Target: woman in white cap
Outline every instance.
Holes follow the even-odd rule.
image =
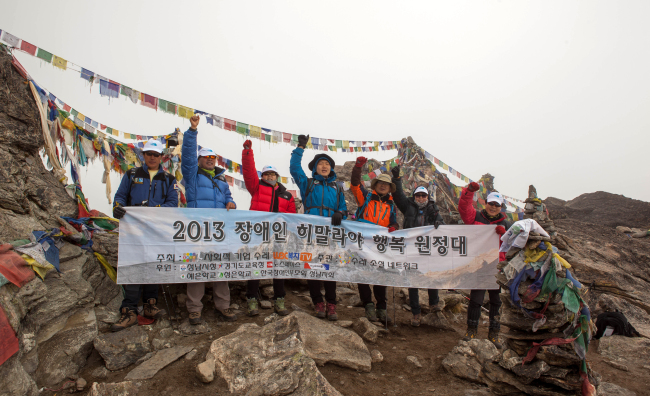
[[[461,218],[465,224],[490,225],[495,225],[495,231],[501,237],[511,225],[501,211],[502,206],[504,202],[503,196],[497,192],[490,193],[487,198],[485,209],[478,211],[472,205],[475,192],[479,190],[479,186],[477,182],[472,182],[465,188],[462,191],[458,206]],[[467,330],[463,340],[468,341],[477,337],[477,330],[482,306],[485,294],[485,290],[472,290],[470,294],[470,301],[468,309]],[[500,292],[495,280],[495,289],[488,290],[490,303],[489,316],[490,322],[489,327],[488,338],[499,350],[503,347],[499,339],[499,332],[500,328],[499,317],[499,310],[501,303],[499,296]],[[505,260],[505,253],[499,253],[499,261]]]
[[[251,140],[246,140],[243,145],[242,158],[242,166],[245,184],[247,189],[252,196],[250,210],[281,213],[297,213],[293,195],[278,180],[280,176],[276,168],[271,165],[264,166],[260,180],[258,177],[254,157]],[[284,279],[273,279],[274,299],[274,311],[283,317],[289,313],[285,306],[285,298]],[[260,280],[249,280],[247,284],[247,292],[248,312],[249,316],[255,316],[259,314],[257,297],[259,293]]]

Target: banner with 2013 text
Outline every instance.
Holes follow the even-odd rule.
[[[462,225],[426,226],[389,233],[386,228],[354,221],[343,221],[341,226],[331,226],[331,219],[318,216],[218,209],[128,207],[126,216],[120,221],[117,281],[121,284],[181,283],[286,278],[338,281],[404,287],[450,289],[496,289],[499,239],[492,226]]]

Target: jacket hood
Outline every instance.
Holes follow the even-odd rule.
[[[336,176],[334,172],[335,164],[335,162],[331,157],[326,154],[317,154],[308,165],[309,170],[311,170],[313,175],[316,168],[317,163],[322,159],[324,159],[328,161],[331,167],[331,171],[328,177],[332,177],[333,174],[335,178]]]

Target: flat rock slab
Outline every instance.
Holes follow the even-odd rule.
[[[602,337],[599,341],[598,352],[611,360],[626,363],[629,365],[636,365],[640,366],[650,361],[650,340],[642,337],[628,337],[617,335],[607,337]]]
[[[96,338],[93,342],[95,348],[103,358],[108,369],[112,371],[116,371],[126,367],[136,362],[137,360],[152,350],[146,333],[142,326],[133,326],[115,333],[106,333]]]
[[[128,380],[139,380],[152,378],[156,374],[165,367],[194,349],[189,346],[182,347],[180,346],[171,348],[162,350],[158,352],[150,359],[146,361],[128,373],[125,379]]]

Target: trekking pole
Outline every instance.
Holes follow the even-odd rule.
[[[172,314],[175,314],[175,312],[172,313],[172,311],[170,309],[169,301],[164,285],[161,284],[161,286],[163,297],[165,301],[166,309],[167,307],[167,313],[170,321],[170,325],[175,331],[173,324]]]
[[[177,324],[177,327],[180,328],[180,317],[176,311],[176,308],[172,294],[169,288],[169,284],[166,284],[167,290],[171,303],[171,304],[173,311],[173,315],[175,320]],[[170,325],[171,323],[171,316],[170,318]],[[180,312],[180,308],[179,306],[179,310]],[[173,329],[173,324],[172,327]]]
[[[394,318],[393,323],[394,323],[393,327],[397,327],[396,316],[396,312],[395,295],[395,287],[393,287],[393,308]],[[387,328],[387,324],[386,322],[386,326]]]

